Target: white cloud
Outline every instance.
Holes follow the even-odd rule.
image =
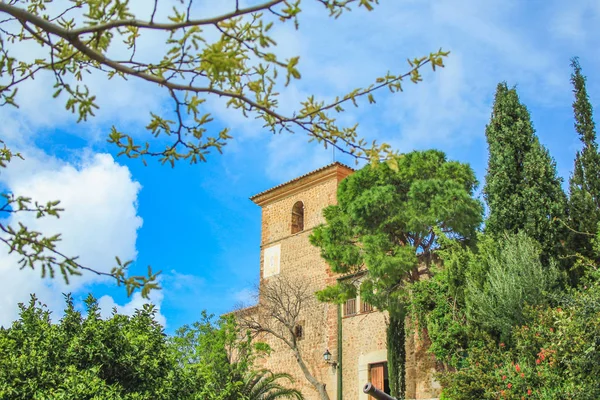
[[[164,275],[163,279],[168,285],[170,290],[178,292],[191,291],[197,290],[205,285],[206,283],[204,279],[200,277],[188,274],[180,273],[173,269],[169,273]]]
[[[84,154],[78,162],[68,163],[48,156],[35,149],[27,149],[23,151],[26,161],[16,160],[0,177],[2,183],[13,193],[30,197],[40,202],[61,199],[61,207],[65,209],[60,218],[48,217],[37,219],[32,215],[15,214],[5,221],[14,226],[21,221],[29,228],[48,235],[62,233],[62,241],[58,244],[59,251],[71,256],[78,256],[81,264],[97,270],[107,272],[115,265],[114,257],[118,256],[123,260],[136,259],[136,245],[137,230],[142,226],[142,220],[137,214],[137,197],[141,186],[132,179],[128,168],[120,165],[108,154]],[[55,312],[60,313],[64,305],[61,293],[83,291],[92,283],[104,282],[108,279],[88,273],[70,279],[70,285],[65,284],[58,271],[54,280],[40,278],[40,270],[18,270],[18,258],[15,254],[7,255],[4,248],[0,255],[0,272],[3,278],[0,284],[0,325],[5,325],[17,316],[17,302],[27,302],[30,293],[34,293]]]
[[[549,30],[555,40],[562,40],[570,42],[574,44],[589,44],[588,40],[596,38],[597,41],[597,36],[593,30],[588,29],[587,24],[600,16],[600,6],[596,0],[580,0],[566,4],[561,1],[557,1],[551,2],[552,7],[549,13]]]
[[[386,140],[395,148],[403,152],[415,149],[432,148],[447,148],[461,144],[467,144],[482,134],[489,111],[485,95],[493,93],[496,84],[491,84],[487,90],[472,87],[465,76],[464,63],[460,54],[456,53],[446,63],[446,68],[434,74],[428,74],[425,81],[417,85],[407,84],[405,92],[388,98],[384,103],[380,125],[387,127]]]
[[[346,107],[347,112],[339,116],[346,123],[361,122],[360,135],[391,143],[401,151],[434,146],[446,150],[455,147],[468,147],[473,141],[482,140],[496,84],[503,80],[518,85],[522,100],[530,107],[568,107],[571,101],[568,60],[573,55],[585,56],[584,71],[600,67],[600,56],[594,51],[600,44],[600,1],[580,0],[570,3],[557,0],[533,4],[516,0],[483,2],[475,0],[409,0],[400,2],[382,2],[372,13],[359,9],[333,20],[318,2],[304,2],[298,32],[290,24],[276,25],[272,31],[280,47],[274,51],[283,58],[299,55],[302,79],[281,90],[280,111],[290,115],[309,94],[328,98],[370,83],[373,78],[389,71],[396,73],[407,71],[406,58],[424,55],[441,47],[452,51],[446,68],[432,74],[428,67],[424,71],[425,82],[415,86],[406,81],[404,93],[376,95],[376,106]],[[135,233],[141,223],[135,207],[138,188],[125,167],[120,167],[107,155],[86,155],[73,164],[58,160],[32,148],[27,148],[27,163],[17,162],[0,177],[11,189],[51,198],[61,198],[67,211],[61,220],[49,222],[29,221],[45,229],[63,232],[66,249],[82,255],[82,260],[101,267],[111,266],[114,254],[135,258]],[[234,141],[224,151],[248,151],[247,140],[262,140],[264,156],[261,160],[267,178],[281,182],[331,162],[333,152],[309,141],[305,133],[272,135],[262,128],[261,121],[248,120],[235,110],[225,109],[223,100],[214,98],[205,107],[216,116],[214,126],[233,126]],[[91,141],[105,137],[107,123],[125,127],[131,132],[144,132],[148,111],[171,110],[162,89],[138,80],[107,80],[98,74],[92,74],[85,79],[98,97],[101,107],[92,123],[77,129],[78,134]],[[50,80],[38,79],[21,86],[21,109],[17,112],[0,109],[4,129],[11,124],[18,126],[1,133],[3,137],[20,144],[47,128],[69,128],[74,119],[64,108],[62,99],[52,100]],[[56,294],[73,287],[40,281],[38,271],[14,271],[14,257],[11,273],[0,288],[0,305],[4,311],[8,301],[26,301],[26,294],[35,290],[47,302],[62,305],[62,297]],[[163,54],[160,34],[145,31],[136,52],[143,60],[155,60]],[[203,1],[193,3],[198,16],[208,17],[231,10],[236,1]],[[164,284],[193,298],[195,288],[204,283],[173,272]],[[147,18],[151,9],[146,0],[132,0],[132,10],[141,18]],[[177,0],[161,0],[159,14],[163,19]],[[130,302],[118,307],[129,311],[142,302],[133,297]],[[19,47],[22,55],[37,57],[31,46]],[[81,288],[98,278],[91,277],[73,282]],[[588,86],[593,103],[597,85],[591,79]],[[93,179],[114,190],[102,190],[89,183]],[[110,55],[117,58],[126,54],[120,45]],[[239,300],[245,295],[242,291],[231,296]],[[103,302],[114,305],[114,299],[106,297]]]
[[[98,306],[100,307],[101,317],[107,319],[112,315],[113,309],[116,309],[117,313],[120,314],[132,316],[137,309],[142,309],[143,305],[150,303],[154,305],[157,312],[155,316],[156,321],[165,327],[166,327],[166,318],[161,312],[161,306],[164,296],[161,290],[155,290],[150,293],[149,299],[144,299],[139,292],[134,293],[129,302],[122,305],[117,304],[113,298],[107,295],[103,296],[98,299]]]
[[[289,48],[286,41],[284,52],[296,51],[300,58],[302,80],[296,84],[303,96],[308,93],[335,95],[368,83],[373,78],[389,70],[395,73],[406,70],[405,58],[423,55],[442,47],[452,52],[446,62],[447,67],[432,74],[429,67],[423,69],[425,82],[415,86],[406,80],[405,92],[392,95],[383,92],[376,96],[379,104],[356,109],[351,106],[345,108],[361,123],[360,136],[389,142],[402,151],[433,146],[445,149],[468,146],[472,142],[483,139],[483,129],[489,116],[491,103],[497,83],[506,79],[509,85],[518,84],[524,102],[531,107],[557,107],[570,105],[569,66],[570,51],[592,49],[590,38],[600,35],[597,3],[584,0],[571,4],[555,2],[534,5],[516,1],[493,1],[489,2],[436,0],[421,2],[384,2],[371,13],[360,11],[345,14],[336,20],[328,19],[323,11],[309,3],[304,7],[300,30],[291,35],[288,27],[277,32],[282,38],[293,37]],[[282,176],[298,170],[307,160],[303,157],[288,157],[289,153],[306,154],[315,149],[304,141],[287,136],[283,139],[270,141],[268,161],[265,170],[269,176],[278,175],[273,169],[280,170]],[[560,16],[564,25],[560,43],[547,39],[558,29],[550,16]],[[588,39],[587,46],[581,40],[579,31],[584,31]],[[293,143],[288,149],[283,148],[284,140]],[[570,16],[564,12],[573,9]]]

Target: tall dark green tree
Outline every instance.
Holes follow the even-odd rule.
[[[400,338],[401,342],[393,346],[389,345],[387,350],[404,348],[404,308],[411,283],[419,281],[422,275],[431,275],[430,261],[440,242],[440,237],[450,237],[454,240],[465,241],[473,237],[481,222],[483,210],[481,203],[472,197],[477,184],[473,170],[468,165],[453,161],[448,161],[444,153],[434,150],[407,153],[386,163],[367,165],[341,182],[337,195],[338,204],[324,209],[327,224],[316,228],[310,238],[311,243],[319,247],[323,258],[328,262],[334,272],[344,274],[353,273],[362,274],[359,287],[361,299],[380,308],[390,311],[390,327],[388,334]],[[318,293],[321,300],[339,302],[355,294],[357,289],[353,282],[345,280]],[[404,368],[404,355],[397,352],[389,356],[391,377],[390,382],[393,395],[402,395]]]
[[[561,221],[565,216],[566,196],[561,187],[562,179],[557,176],[556,165],[546,148],[541,145],[536,135],[526,106],[521,103],[515,88],[509,88],[505,82],[498,84],[490,122],[486,128],[489,157],[484,194],[489,210],[489,214],[486,224],[486,232],[495,235],[523,231],[541,244],[544,260],[562,254],[562,232],[564,228]]]
[[[574,165],[574,170],[569,182],[569,226],[573,228],[569,242],[569,249],[589,258],[593,258],[594,254],[592,247],[592,235],[596,232],[598,223],[600,219],[600,156],[596,139],[595,124],[593,118],[593,110],[586,89],[586,78],[581,72],[581,67],[577,58],[572,58],[571,63],[573,70],[571,77],[575,99],[573,103],[573,108],[575,120],[575,129],[583,145],[583,149],[577,152]]]

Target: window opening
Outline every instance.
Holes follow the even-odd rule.
[[[303,202],[299,201],[294,204],[292,211],[292,224],[291,233],[294,234],[300,232],[304,230],[304,207]]]
[[[367,303],[363,301],[361,301],[361,313],[368,313],[373,311],[373,307],[372,305]]]
[[[348,316],[355,315],[356,313],[356,298],[351,298],[346,301],[344,305],[344,316]]]
[[[297,339],[302,339],[303,337],[303,326],[300,324],[299,324],[295,326],[294,331],[294,335],[296,338]]]

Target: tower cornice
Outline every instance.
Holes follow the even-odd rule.
[[[255,195],[250,198],[254,203],[262,207],[271,203],[309,188],[325,181],[336,178],[338,182],[354,172],[354,169],[338,162],[335,162],[328,165],[281,184]]]

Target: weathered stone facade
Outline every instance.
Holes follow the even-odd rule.
[[[260,261],[260,284],[263,285],[275,277],[304,281],[313,293],[335,283],[338,276],[332,273],[326,262],[320,258],[319,250],[310,244],[308,238],[314,228],[325,221],[322,210],[329,205],[336,204],[336,195],[339,182],[352,173],[352,169],[339,163],[334,163],[254,196],[250,198],[262,208],[261,254]],[[356,299],[356,315],[339,317],[338,306],[314,301],[303,308],[301,316],[302,336],[299,345],[303,357],[312,374],[325,385],[330,399],[365,400],[369,397],[362,392],[363,385],[370,380],[370,367],[386,361],[386,313],[361,309],[360,299]],[[436,362],[424,351],[423,343],[416,339],[407,341],[407,397],[423,399],[435,397],[439,389],[430,377]],[[268,343],[273,350],[269,357],[261,360],[261,365],[275,372],[286,372],[291,374],[307,400],[319,399],[318,393],[305,378],[291,350],[279,340],[270,335],[264,335],[260,339]],[[324,362],[323,355],[326,349],[332,353],[332,361],[340,361],[338,351],[342,351],[341,363],[336,367]],[[338,382],[341,378],[342,393],[338,398]],[[342,345],[338,346],[339,329],[341,329]]]

